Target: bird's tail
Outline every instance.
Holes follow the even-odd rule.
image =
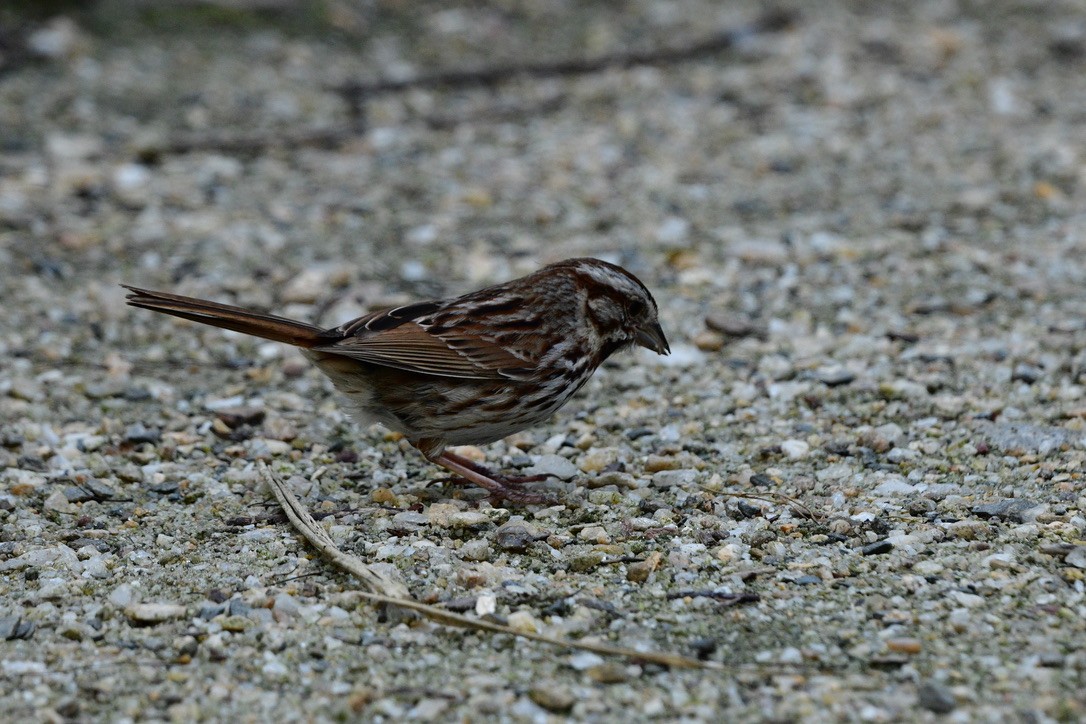
[[[305,348],[313,347],[328,341],[321,328],[306,323],[206,300],[169,293],[143,289],[127,285],[121,285],[128,289],[127,303],[132,306],[152,310],[197,322]]]

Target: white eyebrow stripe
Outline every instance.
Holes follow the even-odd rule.
[[[593,265],[584,265],[581,270],[601,284],[606,284],[621,291],[632,294],[636,296],[644,296],[642,289],[625,276],[605,267],[600,267]]]

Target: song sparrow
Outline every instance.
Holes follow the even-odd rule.
[[[130,305],[297,346],[332,381],[343,402],[360,422],[377,422],[401,434],[429,460],[503,498],[517,502],[540,502],[543,498],[509,486],[532,479],[498,475],[445,448],[450,445],[487,444],[546,420],[587,381],[598,366],[614,352],[636,344],[665,355],[671,351],[658,321],[657,306],[648,289],[635,276],[618,266],[589,257],[554,263],[524,277],[451,299],[425,301],[367,315],[330,329],[220,303],[125,285]]]

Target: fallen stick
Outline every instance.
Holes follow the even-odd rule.
[[[555,636],[516,629],[502,624],[461,615],[414,600],[405,585],[368,566],[359,558],[341,551],[322,526],[318,523],[290,490],[263,463],[259,463],[258,468],[291,523],[311,545],[332,563],[358,578],[368,590],[358,592],[360,596],[375,603],[392,606],[417,613],[426,618],[441,624],[504,634],[557,646],[582,650],[604,655],[615,656],[677,668],[699,668],[723,670],[724,666],[717,662],[697,660],[677,654],[639,651],[633,649],[601,643],[577,641]]]

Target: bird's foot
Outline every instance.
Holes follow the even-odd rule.
[[[519,485],[546,480],[549,476],[543,475],[519,476],[495,474],[485,467],[459,455],[445,451],[431,459],[455,474],[453,478],[446,478],[436,482],[470,483],[488,490],[493,498],[526,505],[534,504],[555,503],[554,499],[548,496],[518,489]]]

